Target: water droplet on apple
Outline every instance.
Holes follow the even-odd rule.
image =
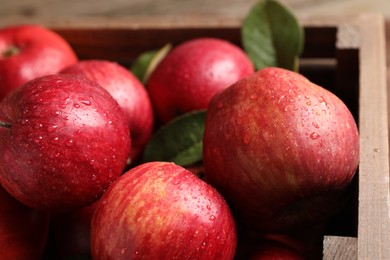
[[[91,105],[91,101],[86,99],[79,99],[79,101],[83,104],[87,106],[90,106]]]
[[[314,132],[313,131],[310,135],[309,134],[310,138],[314,140],[319,138],[320,136],[318,133]]]
[[[315,122],[312,123],[312,124],[315,128],[319,128],[319,124]]]
[[[321,103],[324,103],[326,107],[329,107],[329,105],[327,101],[326,101],[324,97],[321,96],[319,99],[320,104]]]
[[[51,143],[54,144],[58,144],[59,140],[59,137],[54,137],[53,139],[52,137]]]
[[[70,139],[65,142],[66,146],[70,147],[74,145],[72,144],[74,144],[72,139]]]
[[[35,140],[34,138],[35,143],[37,143],[37,144],[41,142],[43,139],[43,137],[42,136],[38,136]]]
[[[250,94],[250,99],[254,100],[258,99],[258,98],[257,94],[252,94],[251,96]]]
[[[96,175],[93,174],[91,177],[92,180],[96,180],[97,179]]]
[[[56,111],[52,112],[52,114],[55,118],[56,117],[60,115],[60,112],[59,111]]]
[[[77,103],[75,103],[72,105],[76,108],[79,108],[81,106]]]
[[[213,215],[212,214],[209,218],[210,221],[215,221],[216,219],[217,218]]]
[[[55,132],[57,130],[58,126],[56,125],[51,125],[53,126],[49,126],[47,129],[48,132],[51,133]]]
[[[36,129],[38,129],[44,126],[40,123],[36,123],[35,126]]]

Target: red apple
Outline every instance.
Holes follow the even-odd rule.
[[[359,155],[359,139],[357,126],[349,110],[341,100],[329,91],[317,85],[298,73],[283,69],[270,67],[263,69],[233,85],[213,98],[207,111],[203,143],[203,159],[207,180],[218,189],[227,200],[237,215],[237,219],[257,230],[270,231],[277,231],[305,226],[324,221],[344,206],[349,194],[349,188],[358,165]]]
[[[93,259],[225,259],[233,259],[236,245],[236,234],[235,223],[228,206],[222,196],[212,187],[184,168],[173,163],[165,162],[150,162],[135,167],[120,177],[107,191],[102,197],[93,217],[91,231],[91,251]]]
[[[142,83],[127,69],[118,63],[104,60],[83,60],[61,71],[61,73],[72,74],[80,74],[84,75],[91,80],[95,81],[109,92],[119,104],[124,111],[128,121],[132,142],[132,148],[131,157],[132,161],[136,161],[139,157],[152,134],[154,122],[154,114],[151,102],[148,94]]]
[[[160,123],[164,123],[181,114],[195,110],[205,109],[213,96],[218,92],[226,88],[240,79],[254,72],[254,66],[246,54],[240,48],[225,40],[213,38],[196,38],[183,43],[173,48],[159,64],[151,74],[147,84],[147,88],[155,108],[156,113]]]
[[[49,213],[46,211],[42,211],[30,208],[24,205],[18,201],[9,194],[0,186],[0,254],[2,259],[11,259],[26,260],[39,259],[43,256],[47,238],[49,219]]]
[[[3,99],[0,106],[0,181],[5,189],[16,198],[30,207],[51,210],[64,210],[86,205],[98,199],[111,183],[122,174],[128,157],[131,143],[127,124],[123,113],[118,104],[107,91],[95,83],[84,78],[73,75],[48,75],[30,81],[12,92]]]
[[[66,40],[50,29],[36,25],[17,25],[0,28],[0,101],[7,93],[32,79],[42,76],[56,73],[65,67],[77,62],[77,56]]]

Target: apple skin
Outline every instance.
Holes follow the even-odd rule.
[[[132,142],[131,160],[137,162],[145,146],[149,140],[152,134],[154,125],[154,114],[152,104],[148,94],[143,84],[127,69],[121,65],[115,62],[104,60],[83,60],[62,70],[61,73],[72,74],[80,74],[96,82],[108,91],[120,105],[126,115],[129,126]]]
[[[184,168],[173,163],[155,161],[136,166],[120,177],[107,191],[102,197],[92,219],[91,236],[91,250],[92,258],[96,260],[101,259],[233,259],[237,241],[237,237],[234,219],[228,206],[222,196],[212,187]]]
[[[173,48],[159,64],[151,74],[147,84],[147,89],[154,105],[156,114],[159,122],[163,124],[177,116],[195,110],[206,109],[212,97],[218,92],[226,88],[240,79],[255,72],[253,64],[246,54],[240,48],[225,40],[214,38],[196,38],[185,42]]]
[[[238,220],[260,231],[282,231],[323,222],[343,207],[349,198],[348,189],[358,167],[359,155],[359,138],[357,126],[349,110],[341,100],[329,91],[311,82],[300,74],[280,68],[269,67],[261,70],[242,80],[215,96],[209,106],[206,118],[203,143],[203,159],[206,177],[209,183],[217,188],[229,203]]]
[[[38,77],[59,72],[63,68],[72,64],[76,63],[78,59],[74,51],[67,41],[58,34],[51,30],[41,26],[40,25],[18,25],[5,27],[0,29],[0,101],[8,93],[28,81]],[[13,48],[16,48],[16,53],[11,54]]]
[[[30,81],[7,95],[0,103],[0,121],[7,123],[8,127],[0,127],[0,181],[5,189],[16,198],[25,204],[33,208],[52,210],[66,210],[87,205],[98,199],[111,183],[123,173],[130,151],[131,141],[127,124],[123,113],[118,104],[107,91],[95,83],[84,78],[73,75],[58,75],[44,76]]]
[[[33,209],[26,206],[21,203],[14,198],[0,186],[0,254],[2,259],[11,259],[26,260],[41,259],[44,253],[47,238],[49,222],[49,212]]]

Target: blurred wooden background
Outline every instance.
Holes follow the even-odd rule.
[[[0,19],[8,18],[21,19],[19,18],[42,19],[57,17],[85,17],[98,16],[111,17],[144,16],[201,15],[210,15],[236,17],[241,17],[247,13],[251,6],[257,2],[257,0],[65,0],[0,0]],[[379,12],[390,18],[390,0],[279,0],[288,6],[299,16],[308,16],[349,15],[353,15],[365,12]]]

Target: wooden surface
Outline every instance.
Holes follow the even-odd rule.
[[[370,23],[366,22],[366,18],[361,19],[360,23],[360,30],[367,35],[371,35],[371,37],[361,37],[360,42],[361,46],[360,51],[360,97],[359,101],[361,109],[359,115],[360,147],[359,184],[359,200],[358,255],[359,259],[390,259],[389,199],[389,168],[388,125],[383,123],[388,121],[387,107],[388,103],[387,98],[385,47],[385,38],[383,33],[385,30],[385,24],[378,16]],[[378,162],[373,165],[373,161]]]
[[[86,16],[90,17],[93,16],[116,17],[130,16],[193,15],[214,15],[236,17],[242,17],[257,0],[157,0],[81,0],[19,0],[15,1],[1,0],[0,17],[9,16],[35,18],[33,17]],[[300,16],[349,15],[354,15],[367,12],[380,12],[390,17],[390,1],[386,0],[279,0],[290,7],[294,12]]]

